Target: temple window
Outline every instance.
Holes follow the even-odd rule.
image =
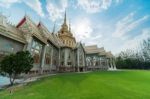
[[[31,52],[34,58],[34,63],[35,63],[39,64],[40,62],[41,55],[42,49],[42,44],[38,42],[35,40],[33,40],[31,50]]]
[[[23,44],[10,39],[2,36],[0,36],[0,61],[7,55],[9,55],[11,53],[15,53],[19,51],[23,50],[24,45]]]
[[[52,49],[50,45],[48,44],[46,48],[45,59],[45,64],[51,64],[51,51]]]

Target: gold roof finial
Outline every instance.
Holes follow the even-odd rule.
[[[66,10],[65,8],[65,13],[64,20],[64,24],[66,24]]]
[[[69,32],[71,32],[71,25],[69,20]]]

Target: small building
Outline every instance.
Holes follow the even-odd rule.
[[[93,45],[89,46],[85,46],[86,56],[86,62],[87,70],[111,70],[116,69],[114,57],[111,52],[106,52],[104,48],[105,47],[98,48],[97,45]]]

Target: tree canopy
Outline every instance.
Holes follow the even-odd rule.
[[[29,52],[27,51],[19,51],[21,52],[17,52],[16,54],[11,54],[5,57],[4,58],[0,63],[0,74],[5,76],[9,76],[11,85],[13,85],[14,81],[19,74],[24,73],[28,73],[31,69],[33,66],[33,58]]]
[[[143,40],[143,42],[141,44],[139,49],[137,50],[133,50],[129,49],[125,51],[120,52],[118,56],[116,58],[116,64],[117,68],[122,69],[150,69],[150,38],[146,39],[148,40]]]

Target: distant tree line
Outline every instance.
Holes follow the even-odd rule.
[[[150,38],[149,38],[145,40],[140,44],[140,46],[137,50],[133,50],[129,49],[125,51],[120,52],[118,56],[116,58],[116,65],[118,69],[150,69]]]

